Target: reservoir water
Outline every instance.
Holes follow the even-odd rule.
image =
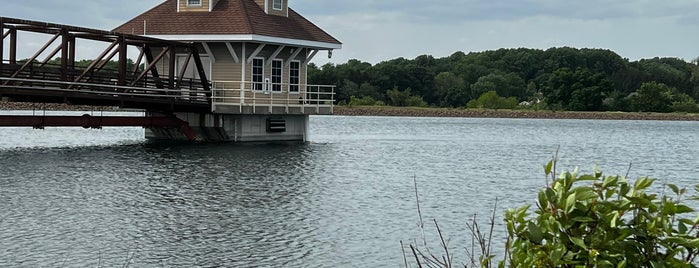
[[[501,228],[502,210],[533,203],[537,193],[545,184],[542,166],[560,146],[558,170],[579,168],[590,172],[596,163],[607,174],[628,174],[633,178],[646,175],[689,188],[699,183],[699,122],[426,118],[314,116],[311,120],[311,143],[255,145],[154,143],[143,140],[143,130],[138,128],[106,128],[101,130],[0,128],[0,267],[120,267],[127,263],[131,267],[402,267],[403,261],[400,243],[420,242],[413,180],[417,181],[422,213],[426,220],[437,219],[451,242],[452,251],[461,256],[467,243],[466,224],[475,213],[486,218],[498,198],[497,229]]]

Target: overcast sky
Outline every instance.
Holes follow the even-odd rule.
[[[564,46],[610,49],[631,60],[656,57],[674,57],[691,60],[699,56],[699,0],[597,0],[575,1],[548,0],[322,0],[290,0],[291,7],[344,43],[343,50],[335,51],[331,61],[324,54],[314,61],[320,65],[327,62],[342,63],[354,58],[373,63],[400,57],[413,58],[424,53],[443,58],[457,51],[469,52],[522,47],[543,49]],[[46,21],[109,30],[164,1],[161,0],[2,0],[1,16]]]

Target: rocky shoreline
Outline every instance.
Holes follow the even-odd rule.
[[[607,120],[652,120],[675,121],[699,121],[699,114],[661,113],[638,113],[616,112],[587,112],[553,111],[514,110],[463,109],[429,108],[401,107],[358,107],[336,106],[334,110],[334,115],[355,116],[391,116],[414,117],[458,117],[481,118],[525,118],[548,119],[584,119]]]
[[[638,113],[616,112],[586,112],[530,110],[504,110],[470,109],[428,108],[404,107],[388,107],[360,106],[356,107],[342,106],[335,106],[333,114],[343,116],[385,116],[408,117],[457,117],[480,118],[524,118],[547,119],[584,119],[607,120],[652,120],[675,121],[699,121],[699,114],[661,113]],[[55,103],[33,103],[0,101],[0,110],[40,110],[63,111],[120,111],[119,107],[107,106],[94,106],[74,105]]]

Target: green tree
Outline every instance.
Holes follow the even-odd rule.
[[[493,73],[479,78],[477,82],[471,86],[473,96],[479,96],[486,92],[494,90],[501,96],[506,97],[515,97],[518,99],[523,100],[526,95],[526,89],[527,89],[525,81],[515,73],[509,73],[505,74],[501,73]]]
[[[641,84],[641,87],[631,96],[630,100],[633,111],[644,112],[669,112],[672,99],[673,99],[671,88],[662,83],[652,82]]]
[[[589,69],[580,68],[574,71],[568,68],[562,68],[557,70],[550,76],[546,86],[543,91],[547,103],[550,107],[554,107],[571,110],[584,111],[598,111],[604,109],[604,101],[607,96],[612,90],[612,83],[608,80],[604,74],[591,72]]]
[[[674,58],[654,58],[630,62],[610,50],[561,47],[546,50],[519,48],[467,53],[457,52],[445,58],[435,58],[429,55],[422,55],[413,59],[399,58],[387,60],[374,65],[354,59],[342,64],[327,64],[320,67],[310,63],[308,67],[309,83],[337,85],[337,100],[347,102],[351,96],[371,96],[375,99],[384,99],[385,90],[396,87],[400,89],[412,88],[411,94],[422,97],[427,104],[448,107],[459,107],[493,89],[502,97],[516,97],[519,101],[541,99],[544,107],[552,109],[581,110],[632,110],[629,94],[635,93],[643,83],[655,82],[664,84],[678,92],[690,96],[696,101],[699,97],[699,68],[697,64]],[[676,107],[665,110],[685,110],[692,107],[691,101],[679,98],[674,92],[675,97],[666,104]]]
[[[463,107],[470,99],[469,93],[466,89],[466,86],[462,78],[450,72],[441,72],[434,78],[434,86],[436,93],[440,98],[439,105],[443,107]]]
[[[513,97],[506,98],[500,96],[494,91],[489,91],[481,95],[478,99],[469,101],[467,108],[475,108],[498,109],[514,109],[517,107],[518,103],[517,99]]]

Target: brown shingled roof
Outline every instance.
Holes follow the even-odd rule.
[[[220,0],[211,12],[177,12],[177,0],[168,0],[161,4],[118,27],[114,31],[127,34],[146,35],[255,35],[302,40],[336,44],[341,44],[339,41],[291,9],[286,17],[266,14],[262,8],[252,0]]]

